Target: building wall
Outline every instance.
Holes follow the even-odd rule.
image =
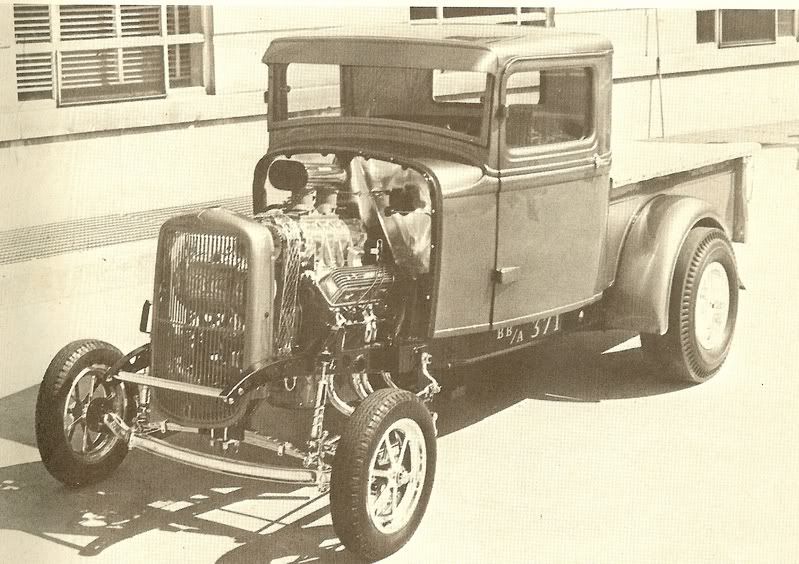
[[[213,125],[183,125],[173,128],[110,136],[88,136],[69,140],[12,146],[0,149],[0,192],[2,199],[0,210],[0,231],[95,216],[127,213],[249,195],[251,188],[253,166],[266,151],[267,135],[265,120]]]
[[[14,79],[0,81],[0,143],[60,136],[172,124],[246,118],[264,115],[266,110],[263,99],[267,75],[261,58],[270,41],[276,37],[302,33],[312,29],[356,24],[369,26],[407,21],[407,8],[363,8],[348,10],[329,8],[271,8],[214,6],[212,10],[212,29],[206,30],[206,39],[212,46],[213,59],[210,63],[214,82],[206,86],[212,95],[202,89],[172,90],[166,99],[56,108],[54,104],[40,101],[18,103]],[[13,14],[13,5],[0,3],[0,76],[15,77]]]
[[[660,80],[653,78],[618,82],[613,86],[613,139],[617,141],[625,139],[640,139],[722,129],[795,120],[799,120],[799,96],[789,94],[799,83],[799,65],[762,66],[708,73],[695,73],[684,75],[666,75],[662,81],[663,114],[661,122]]]
[[[216,5],[213,9],[213,28],[207,35],[213,55],[213,84],[207,85],[212,94],[196,91],[172,92],[167,99],[60,108],[17,103],[13,80],[0,80],[0,171],[0,190],[6,203],[0,210],[0,230],[35,224],[249,194],[251,169],[267,145],[263,92],[266,86],[266,68],[259,60],[272,38],[330,26],[364,26],[408,22],[408,9],[403,7],[278,9]],[[593,10],[557,9],[554,22],[559,29],[601,33],[614,42],[613,138],[617,141],[799,119],[799,98],[794,87],[799,77],[799,44],[794,37],[779,38],[776,44],[720,49],[714,44],[696,44],[696,15],[693,10],[637,9]],[[0,5],[0,77],[14,76],[12,5]]]
[[[799,119],[799,100],[794,86],[799,75],[799,45],[795,37],[778,37],[776,44],[721,48],[714,43],[696,44],[696,11],[681,9],[621,9],[617,10],[558,10],[555,24],[561,29],[602,34],[610,38],[614,45],[613,140],[636,139],[753,125]],[[660,64],[660,78],[658,74],[658,59]]]
[[[348,25],[353,21],[353,12],[329,8],[285,8],[213,7],[213,28],[208,36],[213,45],[214,94],[174,91],[165,99],[58,108],[39,103],[18,104],[14,80],[0,80],[0,190],[4,204],[0,209],[0,231],[114,213],[125,213],[251,194],[252,167],[265,152],[268,144],[263,96],[268,75],[260,57],[274,37],[302,33],[314,28]],[[0,77],[14,77],[14,57],[10,47],[14,41],[12,5],[0,5]],[[357,8],[359,25],[389,24],[408,20],[406,8]]]

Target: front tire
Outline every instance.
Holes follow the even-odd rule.
[[[429,411],[413,393],[399,389],[380,389],[369,395],[356,409],[350,419],[338,445],[333,463],[330,495],[333,526],[338,537],[350,551],[365,559],[372,561],[384,558],[400,549],[412,536],[423,517],[433,485],[436,461],[435,429]]]
[[[667,371],[670,376],[694,384],[704,382],[717,373],[729,353],[737,316],[738,302],[738,275],[732,246],[722,230],[714,228],[695,228],[689,232],[679,255],[672,283],[669,313],[669,327],[666,335],[641,334],[641,341],[644,354]]]
[[[111,433],[102,422],[102,414],[109,410],[128,420],[132,408],[128,400],[123,383],[114,380],[106,381],[103,376],[107,369],[122,357],[122,353],[110,344],[95,340],[80,340],[69,344],[59,351],[46,370],[37,398],[35,424],[37,444],[43,463],[50,474],[69,487],[77,487],[101,481],[117,468],[127,454],[127,445]]]

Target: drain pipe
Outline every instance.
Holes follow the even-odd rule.
[[[661,66],[661,53],[659,27],[659,19],[658,10],[654,8],[655,14],[655,24],[656,46],[656,73],[658,81],[660,114],[661,120],[661,138],[665,137],[665,126],[663,100],[663,86]]]

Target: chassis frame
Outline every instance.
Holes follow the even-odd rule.
[[[234,384],[221,389],[158,378],[147,374],[150,367],[150,343],[144,344],[125,355],[107,371],[104,377],[107,382],[117,381],[136,386],[135,400],[136,408],[135,420],[130,425],[119,415],[109,410],[100,416],[102,423],[130,449],[138,449],[191,466],[229,475],[282,483],[317,487],[321,494],[329,491],[331,466],[328,460],[335,454],[340,435],[330,435],[324,426],[327,405],[345,416],[350,417],[356,409],[340,396],[334,382],[336,364],[348,351],[343,348],[343,338],[337,338],[342,327],[334,327],[318,353],[305,352],[255,364]],[[211,446],[219,445],[223,453],[237,451],[241,443],[257,447],[301,461],[301,466],[292,467],[279,465],[255,463],[197,451],[174,445],[156,436],[179,432],[199,434],[204,432],[203,428],[180,425],[167,420],[151,421],[151,388],[172,390],[188,394],[215,398],[229,405],[245,400],[255,401],[266,400],[264,386],[283,378],[281,369],[289,365],[312,362],[315,386],[309,437],[304,448],[248,429],[234,435],[225,427],[219,437],[216,429],[209,429]],[[433,357],[421,347],[411,349],[418,357],[417,397],[426,404],[442,389],[429,370]],[[351,384],[359,402],[374,391],[365,372],[352,373]],[[401,389],[394,381],[388,371],[380,370],[381,379],[388,388]],[[436,412],[430,412],[435,425]]]

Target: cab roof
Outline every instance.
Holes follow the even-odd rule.
[[[270,45],[263,57],[263,63],[308,63],[419,68],[440,68],[479,71],[495,74],[511,60],[520,57],[528,58],[606,54],[612,51],[612,44],[600,35],[564,32],[553,28],[534,28],[523,26],[484,24],[439,25],[435,24],[406,24],[369,29],[334,29],[320,30],[295,36],[275,39]]]

